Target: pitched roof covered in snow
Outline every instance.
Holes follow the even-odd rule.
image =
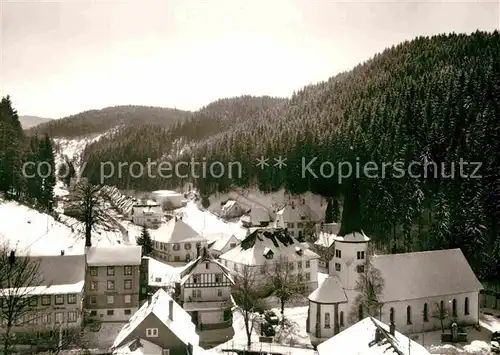
[[[397,331],[392,336],[389,331],[389,326],[371,317],[367,317],[319,345],[317,349],[319,355],[329,355],[333,354],[352,355],[384,355],[388,354],[407,355],[426,355],[430,354],[423,346],[415,342]],[[378,339],[376,339],[376,333],[378,333]]]
[[[336,234],[334,234],[322,231],[317,234],[317,240],[313,243],[318,246],[327,248],[331,247],[334,243],[335,242]]]
[[[207,236],[208,242],[210,249],[216,251],[220,252],[221,251],[230,243],[239,243],[239,240],[233,235],[221,233],[222,234]]]
[[[361,231],[362,232],[352,232],[347,234],[343,236],[335,236],[335,238],[334,238],[336,242],[351,243],[359,243],[368,242],[371,240],[370,239],[365,233]]]
[[[298,261],[316,259],[320,258],[317,254],[306,248],[299,242],[295,238],[291,237],[287,230],[279,228],[259,228],[254,231],[243,240],[239,245],[220,256],[220,259],[227,260],[235,263],[247,265],[264,265],[269,260],[265,257],[270,253],[274,254],[274,261],[282,257],[286,258],[290,261]]]
[[[182,243],[187,242],[206,241],[206,239],[198,232],[180,218],[175,217],[168,222],[152,232],[151,235],[153,240],[165,243]]]
[[[82,292],[84,286],[85,276],[85,256],[83,255],[67,255],[51,256],[29,257],[37,268],[37,275],[34,276],[35,283],[24,288],[17,288],[11,291],[17,295],[64,294],[70,294]],[[4,293],[10,292],[5,289]]]
[[[175,285],[175,283],[180,281],[179,273],[181,268],[169,265],[148,256],[148,281],[149,286],[158,287],[171,287]]]
[[[384,280],[383,294],[381,296],[381,302],[399,301],[462,293],[482,290],[483,286],[478,280],[460,249],[443,250],[372,256],[372,266],[380,271]]]
[[[276,213],[282,217],[284,222],[289,222],[287,221],[294,222],[302,220],[314,221],[318,221],[320,220],[317,214],[312,210],[310,206],[304,203],[299,204],[293,203],[288,204]]]
[[[114,349],[121,347],[124,343],[132,334],[137,327],[149,316],[154,315],[159,320],[180,340],[186,345],[198,346],[200,337],[196,334],[195,327],[191,320],[191,316],[168,295],[163,289],[159,289],[152,297],[150,301],[146,303],[131,317],[129,321],[121,330],[116,338],[112,347]],[[170,302],[172,302],[173,315],[169,315]]]
[[[88,266],[124,266],[141,265],[142,255],[142,251],[141,246],[129,246],[119,245],[121,246],[109,247],[89,247],[86,254],[86,258]]]
[[[316,303],[327,304],[343,303],[347,303],[348,301],[346,294],[337,276],[328,276],[320,286],[309,295],[309,300]]]
[[[234,284],[233,278],[229,269],[216,260],[207,252],[201,256],[200,256],[186,265],[184,269],[180,273],[181,285],[185,283],[192,274],[197,273],[204,273],[205,267],[201,268],[199,267],[207,262],[211,264],[216,266],[220,271],[223,274],[230,280],[230,282]]]

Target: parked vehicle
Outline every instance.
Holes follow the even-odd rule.
[[[270,324],[267,322],[265,322],[261,324],[263,334],[268,337],[272,337],[275,336],[276,333],[274,327]]]
[[[497,331],[492,334],[490,344],[490,348],[491,352],[496,354],[500,354],[500,331]]]
[[[279,319],[277,315],[272,311],[266,311],[264,317],[265,315],[265,319],[269,324],[274,325],[275,325],[279,323]]]

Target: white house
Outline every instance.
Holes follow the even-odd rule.
[[[164,261],[170,263],[187,263],[194,259],[198,256],[198,250],[207,246],[207,239],[181,219],[183,217],[176,217],[171,220],[156,230],[152,231],[151,235],[153,242],[153,253],[158,260]]]
[[[395,330],[395,326],[389,326],[371,317],[367,317],[321,344],[317,347],[318,355],[325,355],[337,354],[348,355],[384,355],[389,354],[410,355],[426,355],[430,354],[423,346],[412,340]]]
[[[272,218],[268,210],[261,206],[257,205],[253,205],[250,210],[244,215],[239,219],[245,227],[259,227],[268,226],[272,222]]]
[[[297,204],[293,201],[277,212],[276,217],[275,226],[278,228],[287,228],[292,237],[301,238],[304,234],[304,230],[307,226],[308,223],[312,223],[316,224],[320,220],[315,212],[302,200],[301,204]]]
[[[305,247],[289,234],[285,229],[273,228],[260,228],[255,230],[242,241],[239,245],[220,256],[221,261],[226,267],[240,274],[244,267],[249,267],[254,271],[256,282],[262,284],[266,282],[269,272],[272,272],[272,264],[286,260],[290,263],[290,268],[298,275],[302,275],[304,282],[304,287],[309,290],[313,290],[317,288],[318,282],[318,255]]]
[[[180,273],[180,278],[179,286],[175,288],[181,292],[177,296],[180,304],[192,317],[193,322],[197,328],[201,330],[210,329],[217,329],[231,327],[232,323],[231,301],[231,288],[234,283],[230,270],[216,260],[204,249],[201,256],[189,263]]]
[[[233,218],[240,217],[246,213],[247,209],[247,208],[241,205],[241,204],[234,200],[229,200],[222,206],[221,211],[221,217],[229,219],[229,218]]]
[[[368,275],[379,274],[383,285],[379,300],[382,304],[377,318],[386,323],[394,322],[398,330],[405,334],[436,330],[440,328],[440,321],[433,316],[440,308],[445,310],[448,316],[444,326],[448,327],[454,320],[460,325],[473,325],[478,323],[479,315],[479,293],[482,288],[460,249],[456,249],[385,255],[368,255],[368,246],[370,239],[362,232],[353,232],[335,238],[335,254],[330,263],[330,275],[336,278],[338,282],[329,281],[310,295],[309,321],[308,328],[312,343],[318,344],[342,330],[341,321],[347,326],[353,324],[345,316],[351,313],[357,314],[357,320],[363,320],[366,310],[356,304],[357,291],[356,286],[360,274]],[[344,292],[347,298],[347,304],[339,296]]]
[[[232,234],[228,234],[220,233],[222,234],[212,235],[206,236],[208,241],[208,247],[211,254],[216,258],[230,250],[234,248],[238,245],[240,241]]]
[[[151,192],[153,197],[165,210],[167,205],[171,208],[176,209],[185,206],[186,202],[183,194],[174,191],[166,190],[159,190]]]
[[[152,296],[151,300],[145,303],[130,319],[128,323],[124,325],[115,340],[112,347],[114,354],[128,354],[127,350],[135,350],[140,349],[139,354],[150,355],[155,354],[161,348],[160,355],[173,354],[193,355],[199,353],[199,337],[196,332],[195,326],[191,321],[191,316],[187,313],[164,291],[160,289]],[[134,342],[139,342],[142,346]],[[148,354],[148,350],[153,352]]]
[[[163,217],[163,211],[161,205],[152,201],[148,201],[145,203],[138,203],[131,207],[129,214],[131,220],[135,224],[141,226],[145,226],[148,228],[157,228],[161,225]]]

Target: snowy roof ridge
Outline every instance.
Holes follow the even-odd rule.
[[[142,260],[142,250],[141,246],[131,245],[119,245],[121,246],[105,247],[94,246],[88,248],[86,255],[87,264],[90,266],[133,266],[140,265]]]
[[[234,279],[233,279],[231,270],[229,269],[219,262],[207,251],[207,254],[202,255],[197,258],[186,265],[184,269],[180,272],[181,284],[185,282],[193,272],[200,263],[207,262],[212,263],[219,267],[222,272],[230,281],[230,282],[234,283]]]
[[[152,232],[152,239],[155,241],[159,241],[165,243],[177,243],[199,241],[206,241],[206,238],[187,223],[181,218],[173,218],[168,222]]]
[[[313,302],[325,304],[345,303],[349,302],[347,296],[337,276],[328,276],[319,287],[315,290],[309,295],[308,299]]]

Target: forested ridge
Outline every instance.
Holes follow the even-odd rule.
[[[426,160],[437,163],[437,171],[430,165],[426,173],[421,169],[417,178],[406,176],[399,178],[390,175],[376,179],[360,176],[359,183],[363,227],[380,247],[395,251],[422,250],[460,247],[483,280],[500,274],[500,55],[500,37],[497,31],[491,33],[456,34],[421,37],[391,47],[350,71],[336,76],[324,82],[301,89],[289,99],[246,119],[239,116],[236,124],[228,120],[230,128],[219,133],[213,122],[224,122],[224,114],[213,109],[212,120],[196,119],[196,115],[163,131],[151,131],[148,140],[133,139],[135,132],[130,132],[128,141],[122,137],[118,140],[98,142],[88,147],[85,155],[88,162],[86,174],[94,180],[98,180],[99,164],[102,159],[111,160],[115,152],[133,151],[134,160],[157,159],[167,153],[174,162],[189,159],[227,162],[236,160],[242,163],[245,173],[238,179],[216,178],[197,179],[196,183],[205,194],[229,189],[231,185],[259,187],[262,191],[272,191],[284,187],[294,194],[308,190],[340,200],[345,192],[336,175],[327,178],[301,177],[301,159],[318,158],[312,169],[317,172],[321,162],[358,161],[362,164],[371,161],[376,163],[401,161],[407,163]],[[153,189],[179,184],[176,180],[144,177],[134,179],[124,171],[121,179],[116,175],[106,181],[121,187]],[[452,178],[441,178],[441,163],[447,171],[461,160],[482,163],[478,179],[456,176]],[[287,167],[279,170],[257,168],[254,161],[262,155],[271,158],[281,156],[287,157]]]
[[[171,124],[187,118],[191,115],[191,112],[168,108],[128,105],[122,106],[109,107],[99,110],[94,110],[86,111],[73,115],[41,124],[26,130],[28,135],[32,135],[36,134],[41,135],[47,134],[54,138],[62,137],[69,138],[92,135],[103,133],[118,126],[131,127],[141,126],[147,124],[163,127],[167,127]]]

